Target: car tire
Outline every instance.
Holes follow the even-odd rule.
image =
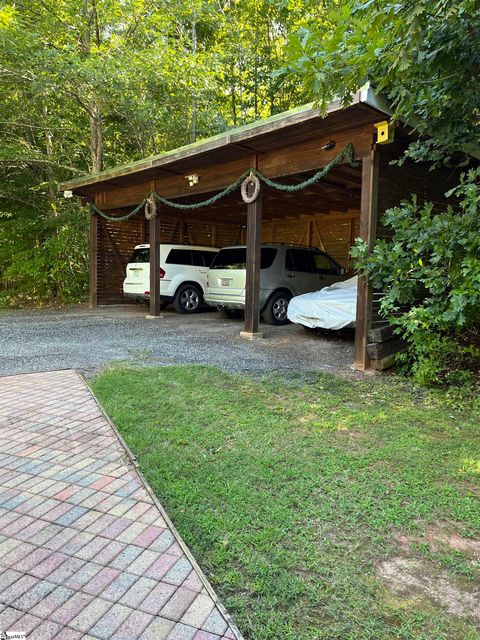
[[[237,319],[241,318],[243,312],[241,310],[237,309],[232,309],[224,307],[217,307],[217,310],[221,318],[226,319]]]
[[[288,292],[280,291],[273,294],[269,299],[262,313],[264,322],[271,325],[284,325],[290,322],[287,317],[288,304],[292,297]]]
[[[183,284],[177,290],[173,302],[173,306],[178,313],[187,314],[197,313],[200,309],[203,302],[203,295],[200,287],[194,284]]]

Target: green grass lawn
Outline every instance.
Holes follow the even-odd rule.
[[[457,591],[469,601],[480,588],[480,570],[471,552],[480,534],[480,413],[476,410],[455,408],[443,402],[442,398],[415,388],[395,377],[353,380],[318,374],[286,380],[278,376],[261,380],[231,375],[214,368],[192,366],[136,369],[112,368],[92,380],[93,390],[138,458],[140,467],[218,593],[248,640],[288,640],[479,639],[480,633],[473,609],[452,613]],[[399,558],[415,565],[417,583],[409,586],[384,576],[391,562]]]

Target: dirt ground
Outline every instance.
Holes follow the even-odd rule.
[[[411,552],[415,545],[428,545],[430,552],[437,553],[460,552],[474,569],[480,561],[480,540],[461,537],[456,530],[456,522],[436,522],[428,527],[422,536],[409,536],[401,535],[397,537],[399,555],[388,559],[381,563],[378,568],[379,574],[387,586],[395,596],[405,599],[427,598],[455,616],[469,620],[480,627],[480,589],[472,581],[463,575],[454,575],[446,571],[439,571],[430,560]]]

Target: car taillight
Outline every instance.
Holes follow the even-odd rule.
[[[159,275],[160,279],[163,279],[165,276],[166,275],[164,269],[160,268]]]

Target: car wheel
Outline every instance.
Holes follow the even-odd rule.
[[[275,325],[283,325],[289,323],[287,316],[288,305],[291,298],[290,294],[283,292],[277,292],[272,295],[268,301],[266,306],[262,313],[264,321],[268,324]]]
[[[217,310],[220,316],[225,319],[237,319],[241,318],[242,314],[242,311],[238,309],[230,309],[226,307],[217,307]]]
[[[176,311],[183,314],[189,314],[198,312],[204,299],[200,288],[193,284],[186,284],[179,287],[174,298],[173,304]]]

